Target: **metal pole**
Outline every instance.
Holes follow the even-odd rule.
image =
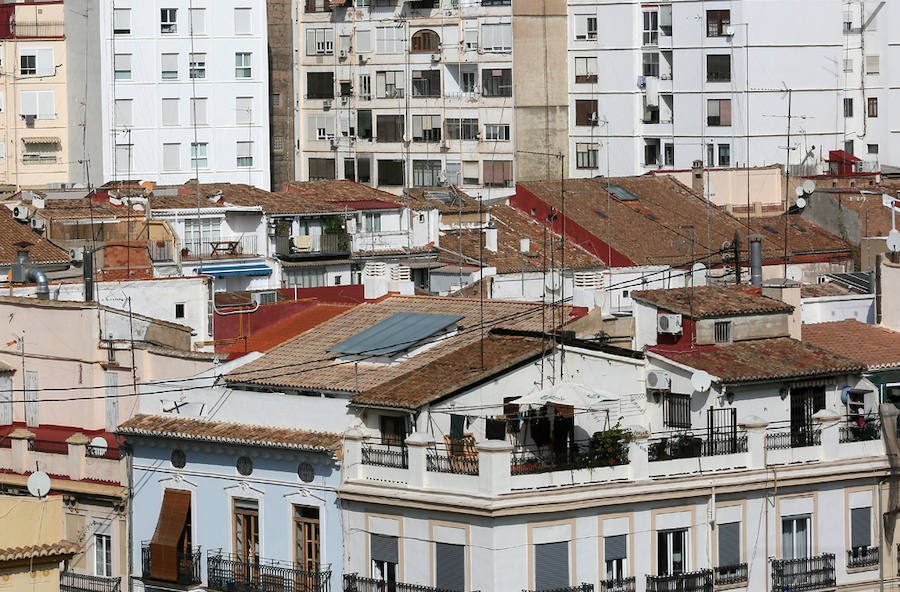
[[[791,128],[792,89],[788,89],[788,105],[787,128],[786,158],[785,167],[785,182],[784,205],[785,210],[784,233],[783,275],[786,280],[787,278],[788,244],[789,243],[788,228],[789,230],[787,213],[788,207],[788,199],[790,172],[789,171]]]

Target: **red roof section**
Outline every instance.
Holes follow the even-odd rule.
[[[853,319],[831,322],[802,325],[802,337],[803,341],[851,359],[865,365],[870,369],[900,367],[900,333],[882,327],[865,324]]]

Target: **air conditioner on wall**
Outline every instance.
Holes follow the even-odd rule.
[[[647,376],[647,388],[655,390],[668,390],[670,387],[670,377],[668,372],[664,371],[648,371]]]
[[[682,334],[682,316],[678,314],[661,314],[657,316],[657,327],[658,333],[673,334]]]
[[[24,222],[29,220],[30,216],[30,212],[26,207],[22,206],[17,206],[13,208],[13,217],[17,220]]]

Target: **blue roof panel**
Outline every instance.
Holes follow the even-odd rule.
[[[388,355],[395,354],[410,348],[461,320],[462,316],[404,312],[398,312],[355,335],[331,347],[328,351],[347,354]]]

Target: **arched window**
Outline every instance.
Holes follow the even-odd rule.
[[[439,51],[440,40],[438,34],[431,30],[422,30],[417,32],[412,36],[411,43],[411,52],[423,52],[430,53]]]

